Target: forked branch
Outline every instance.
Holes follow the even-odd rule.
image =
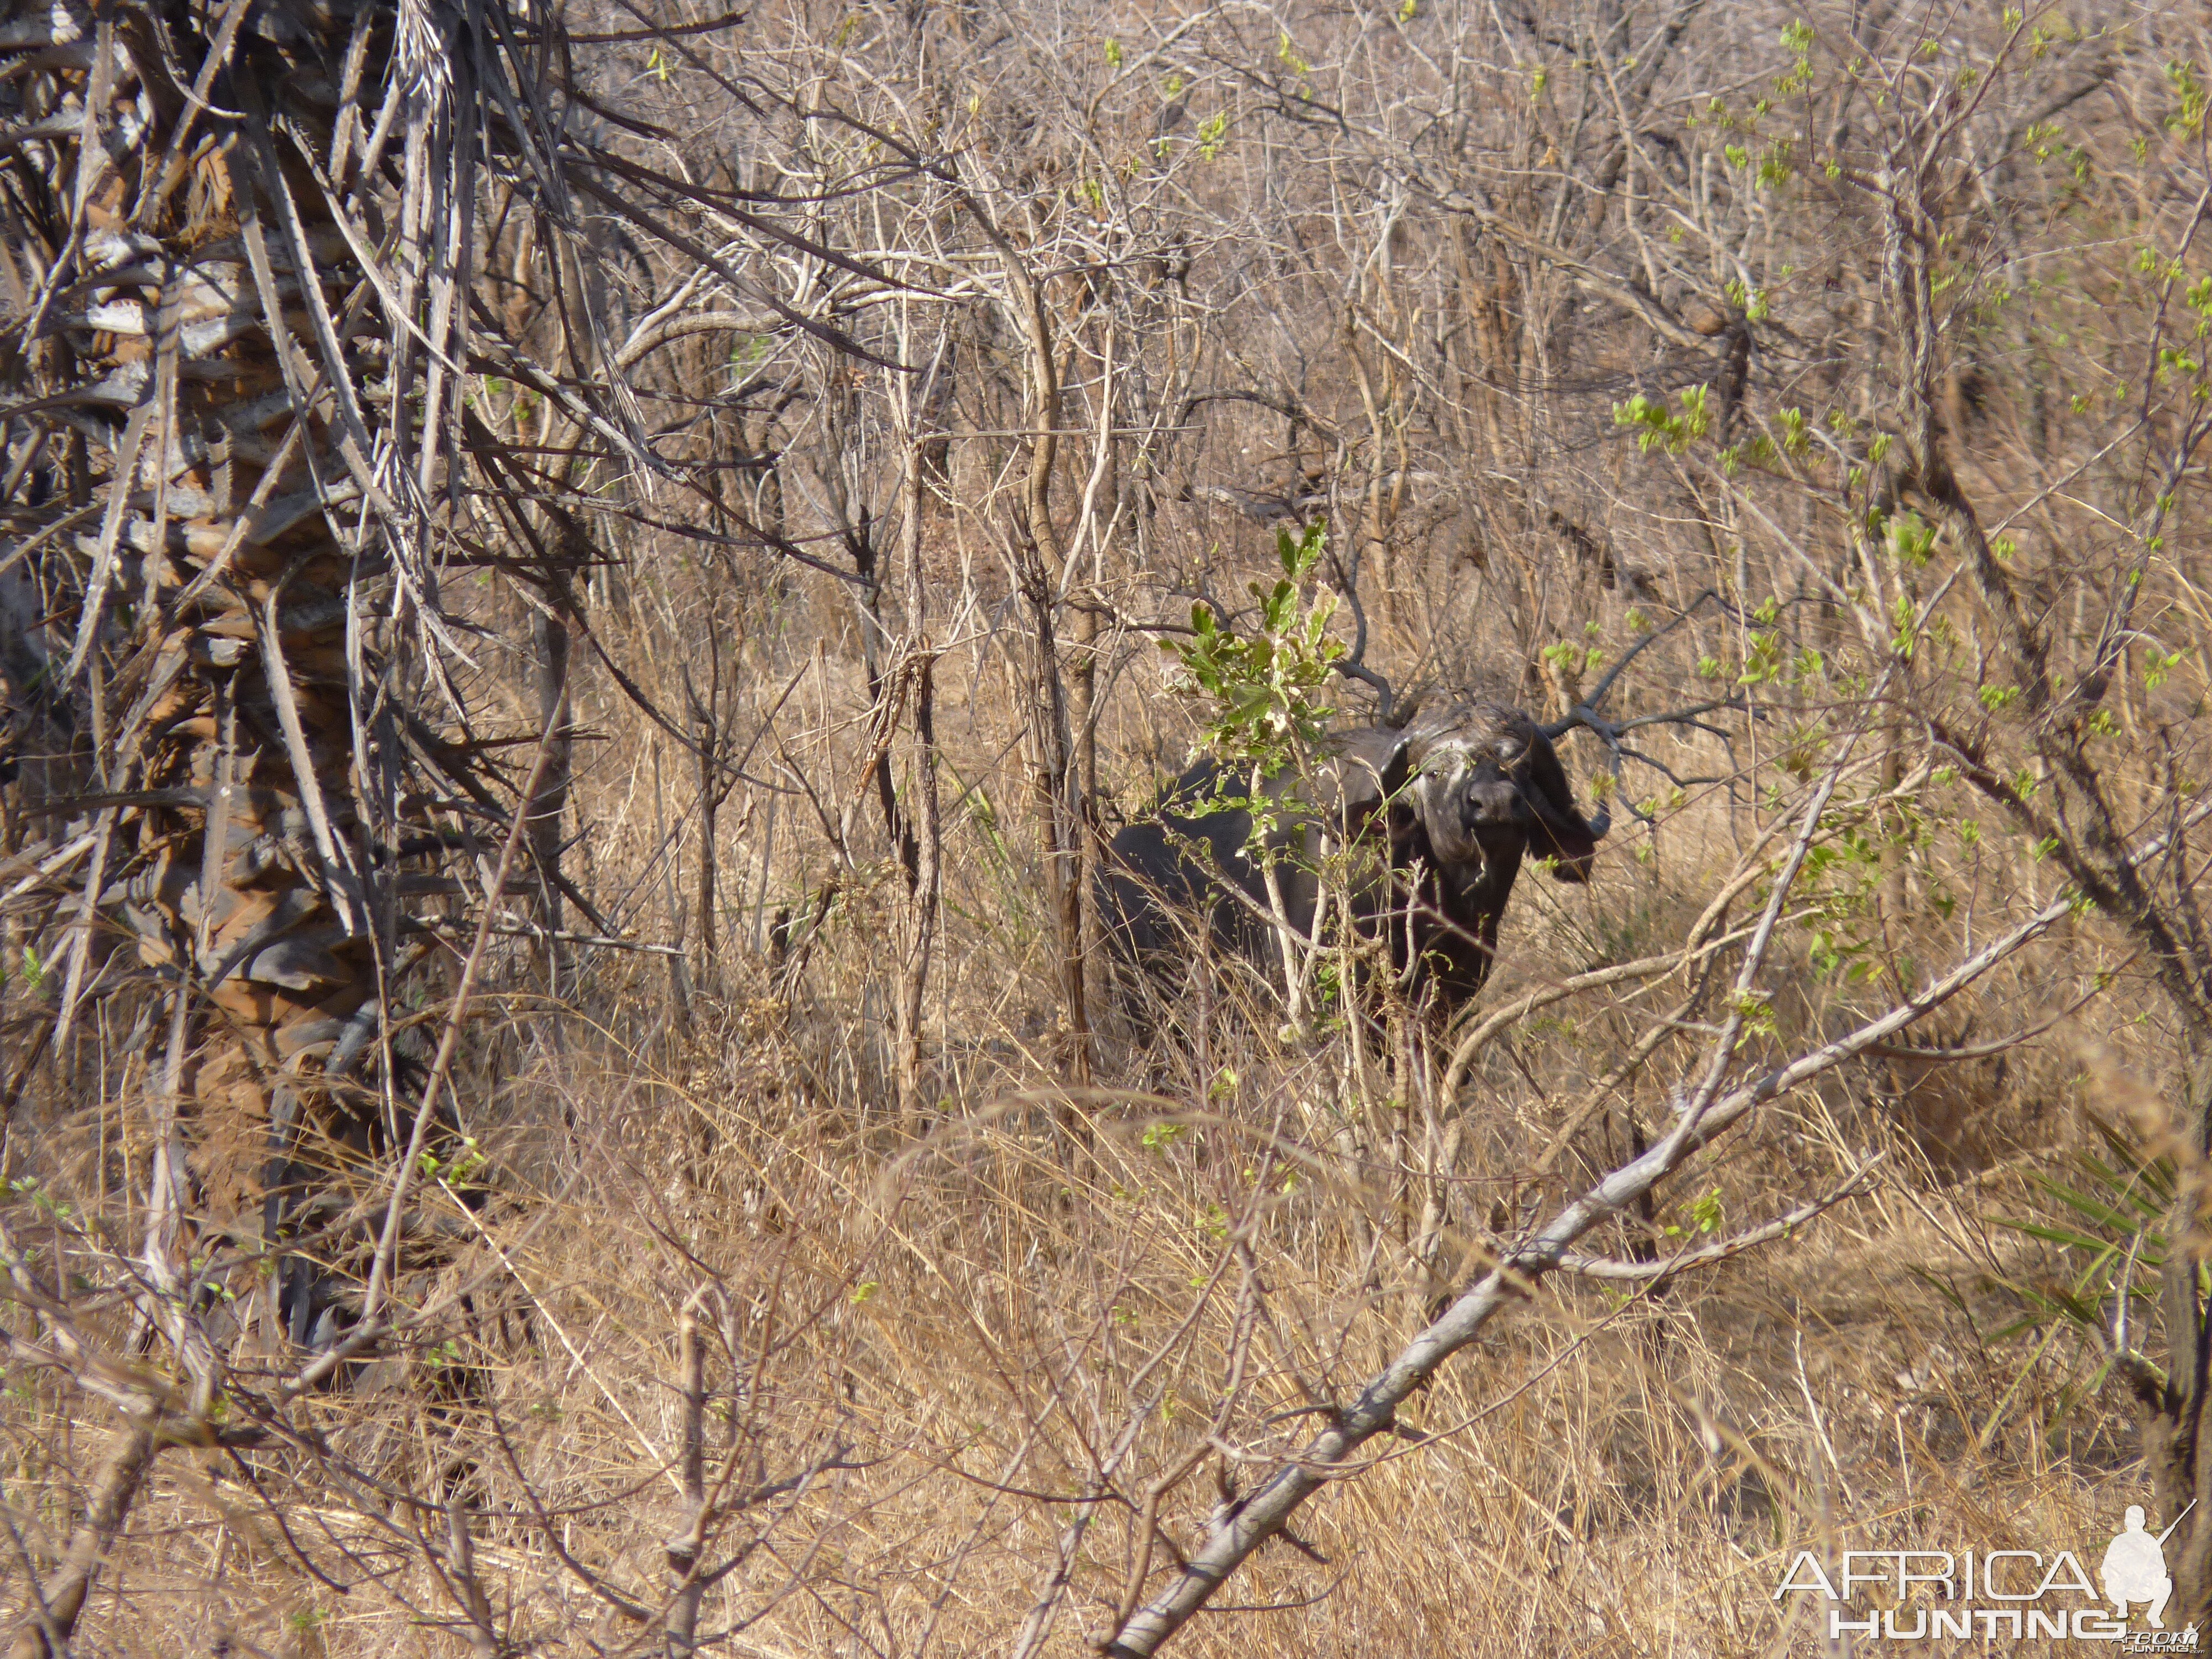
[[[1609,669],[1587,698],[1576,702],[1564,717],[1540,726],[1546,737],[1555,741],[1577,726],[1591,731],[1607,748],[1610,772],[1618,783],[1625,758],[1633,758],[1678,781],[1667,769],[1638,750],[1626,748],[1621,739],[1626,733],[1660,724],[1686,726],[1725,738],[1726,734],[1698,717],[1723,709],[1748,709],[1748,699],[1741,695],[1711,699],[1674,710],[1616,721],[1607,720],[1598,710],[1629,665],[1646,650],[1687,623],[1707,600],[1720,601],[1717,591],[1709,587],[1699,593],[1674,620],[1641,638]],[[1592,828],[1602,835],[1599,823],[1610,824],[1609,803],[1601,802]],[[1652,818],[1622,795],[1632,816],[1648,823]]]

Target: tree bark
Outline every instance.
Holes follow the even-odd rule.
[[[921,1109],[923,1008],[939,914],[942,832],[934,708],[936,651],[928,634],[927,586],[923,567],[923,492],[926,487],[926,457],[920,436],[909,431],[904,470],[902,534],[906,591],[907,659],[913,673],[915,738],[914,794],[908,831],[914,854],[908,866],[908,939],[895,1013],[902,1111],[911,1122]]]

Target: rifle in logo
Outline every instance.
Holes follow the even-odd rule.
[[[2144,1509],[2131,1505],[2126,1511],[2124,1530],[2112,1540],[2103,1558],[2100,1576],[2106,1595],[2123,1622],[2129,1618],[2130,1603],[2142,1602],[2147,1606],[2148,1620],[2153,1628],[2164,1629],[2162,1615],[2173,1588],[2163,1559],[2163,1546],[2197,1504],[2193,1499],[2164,1532],[2154,1537],[2146,1531]]]

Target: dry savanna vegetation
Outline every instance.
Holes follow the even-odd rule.
[[[2171,1625],[2212,1622],[2212,945],[2199,881],[2211,843],[2212,23],[2191,3],[1588,0],[752,6],[657,0],[8,0],[0,8],[0,1522],[9,1655],[1719,1655],[1832,1652],[1825,1600],[1773,1594],[1793,1559],[1888,1547],[2100,1553],[2133,1503],[2170,1534]],[[1449,1005],[1341,920],[1246,955],[1202,942],[1140,967],[1115,951],[1102,863],[1196,754],[1296,791],[1346,731],[1401,724],[1414,701],[1525,708],[1609,830],[1585,885],[1523,870],[1480,993]],[[1346,901],[1359,872],[1339,848],[1309,875]]]

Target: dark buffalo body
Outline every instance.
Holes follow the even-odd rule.
[[[1549,740],[1524,713],[1491,705],[1461,705],[1419,719],[1402,731],[1369,727],[1337,737],[1302,776],[1288,773],[1263,785],[1275,823],[1270,833],[1286,919],[1310,936],[1321,892],[1317,871],[1330,842],[1344,854],[1346,897],[1361,937],[1389,939],[1391,959],[1413,991],[1454,1004],[1478,992],[1493,964],[1498,925],[1525,855],[1552,859],[1558,880],[1584,882],[1608,819],[1583,817]],[[1243,806],[1200,811],[1207,799],[1249,796],[1249,786],[1207,761],[1192,769],[1167,793],[1155,815],[1129,824],[1113,838],[1098,896],[1109,939],[1122,957],[1158,968],[1188,956],[1198,927],[1209,930],[1217,944],[1273,968],[1279,964],[1262,869],[1249,848],[1253,815]]]

